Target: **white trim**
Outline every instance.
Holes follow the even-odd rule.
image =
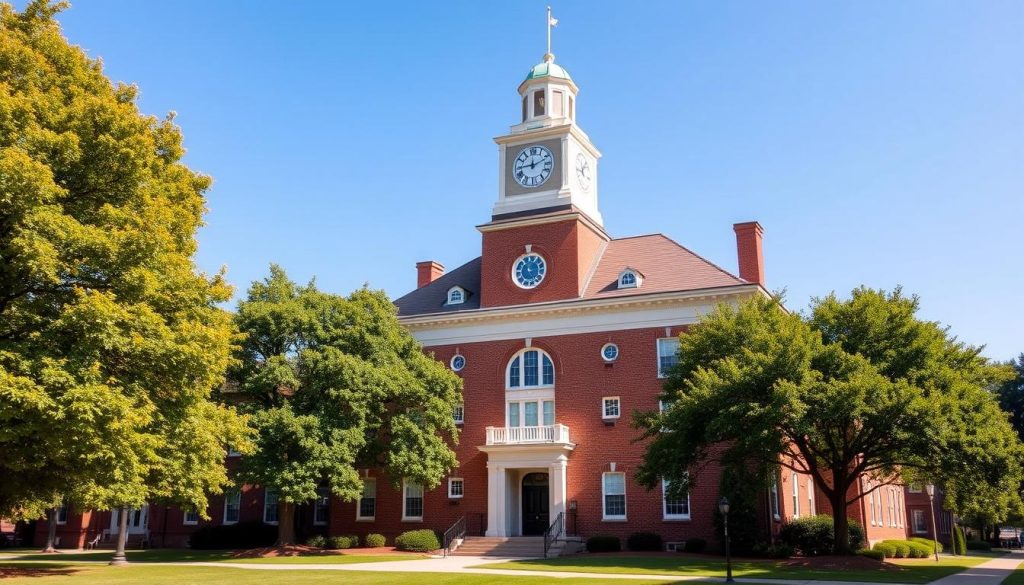
[[[270,508],[269,503],[269,497],[272,493],[275,497],[273,508],[277,512],[277,503],[279,496],[275,490],[264,489],[263,516],[263,521],[265,524],[278,525],[278,520],[267,521],[267,513]]]
[[[799,476],[794,471],[791,476],[793,501],[794,507],[792,517],[796,519],[800,518],[800,495]]]
[[[183,510],[183,525],[188,526],[193,526],[198,524],[199,519],[199,515],[197,510]],[[190,513],[195,516],[195,520],[189,520]]]
[[[662,504],[663,520],[691,520],[691,501],[689,492],[687,492],[686,500],[687,504],[687,512],[684,514],[669,514],[667,510],[667,490],[668,484],[667,480],[662,479]]]
[[[555,372],[554,361],[548,353],[539,348],[528,345],[528,346],[514,354],[507,362],[505,370],[505,384],[506,392],[511,392],[515,393],[533,389],[539,389],[554,388],[556,379]],[[521,359],[525,354],[530,352],[538,352],[537,369],[537,376],[538,384],[534,385],[525,385],[525,359]],[[520,362],[519,367],[519,386],[510,386],[511,366],[518,358]],[[546,384],[543,382],[544,376],[544,360],[545,356],[552,365],[552,384]]]
[[[642,274],[637,270],[630,268],[626,268],[621,271],[617,279],[617,289],[630,289],[639,288],[642,286],[643,278]],[[627,276],[632,276],[632,283],[625,283],[624,281]]]
[[[403,479],[402,484],[402,522],[423,522],[423,509],[425,491],[422,485]],[[408,516],[407,509],[408,489],[413,486],[419,487],[420,491],[421,508],[419,516]]]
[[[773,519],[777,521],[781,519],[781,501],[779,491],[779,479],[778,474],[773,474],[772,483],[769,489],[769,507],[771,511]],[[774,505],[774,510],[771,509]]]
[[[619,396],[608,396],[606,397],[602,397],[601,408],[602,420],[614,420],[621,417],[621,401]],[[613,415],[608,414],[608,401],[614,401],[614,404],[616,413]]]
[[[662,342],[675,342],[676,353],[678,352],[679,344],[679,337],[663,337],[656,340],[656,356],[657,378],[662,379],[667,378],[667,373],[662,371],[661,362],[662,355],[661,352]]]
[[[518,287],[525,290],[531,290],[536,288],[542,284],[550,271],[550,263],[545,257],[538,253],[529,251],[524,254],[520,255],[512,264],[510,273],[513,283]],[[541,263],[542,273],[539,275],[535,284],[529,285],[521,283],[517,277],[518,266],[520,262],[529,257],[535,257],[539,259]]]
[[[459,499],[463,498],[465,491],[465,483],[463,478],[459,477],[450,477],[448,483],[448,499]],[[453,483],[458,481],[461,485],[460,494],[453,494]]]
[[[600,354],[603,361],[607,363],[611,363],[616,361],[620,355],[620,351],[617,344],[609,342],[605,344],[601,347]],[[611,347],[615,347],[615,354],[613,358],[608,358],[605,354],[605,350]]]
[[[57,506],[55,511],[56,521],[56,525],[66,525],[70,514],[70,508],[68,502],[63,502],[58,506]],[[63,515],[63,520],[61,519]]]
[[[626,521],[628,510],[626,504],[626,474],[623,472],[602,472],[602,521]],[[607,512],[607,495],[623,495],[623,509],[624,513],[620,515],[609,515]],[[623,490],[622,494],[607,494],[606,489],[606,477],[610,475],[617,475],[622,476]]]
[[[241,513],[241,491],[236,489],[225,493],[224,499],[223,522],[224,525],[235,524],[239,521]],[[228,520],[229,501],[234,499],[238,517],[234,520]]]
[[[453,409],[453,419],[456,425],[463,425],[465,418],[465,410],[464,403],[458,403]]]
[[[808,516],[815,516],[816,514],[815,490],[814,488],[813,477],[808,476],[807,482],[808,504]]]
[[[376,478],[368,477],[364,477],[363,480],[364,485],[363,490],[356,502],[356,521],[360,521],[365,522],[370,521],[374,521],[376,512],[377,505],[376,491],[377,483]],[[365,494],[369,485],[373,486],[372,492],[374,505],[374,516],[361,516],[362,509],[361,504],[363,499],[370,499],[365,497]],[[404,488],[403,490],[403,510],[404,508]]]
[[[911,509],[911,522],[912,524],[911,529],[914,534],[927,534],[927,524],[924,510],[920,509]],[[917,519],[920,514],[921,527],[919,530]]]
[[[457,285],[450,288],[447,292],[447,296],[446,305],[454,305],[463,304],[466,299],[466,290],[462,287]],[[457,300],[453,299],[455,294],[459,295]]]
[[[466,358],[462,354],[458,353],[453,355],[449,363],[450,369],[455,372],[459,372],[463,370],[466,364]],[[461,357],[462,361],[462,367],[456,367],[456,359]]]

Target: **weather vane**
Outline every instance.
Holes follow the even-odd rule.
[[[544,57],[544,61],[549,62],[554,61],[554,56],[551,49],[551,29],[556,26],[559,21],[553,17],[552,17],[550,5],[547,8],[547,51]]]

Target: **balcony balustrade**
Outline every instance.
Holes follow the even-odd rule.
[[[486,427],[486,445],[522,445],[555,443],[570,444],[569,433],[569,427],[560,424],[553,425],[512,427]]]

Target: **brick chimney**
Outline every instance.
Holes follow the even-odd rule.
[[[417,273],[417,288],[421,288],[429,284],[443,275],[445,270],[443,265],[435,261],[424,261],[416,263]]]
[[[765,278],[763,252],[763,228],[757,221],[746,222],[734,224],[734,229],[736,236],[739,272],[740,278],[752,283],[756,283],[765,288]]]

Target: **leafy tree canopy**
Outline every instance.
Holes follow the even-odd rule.
[[[651,488],[663,477],[671,482],[672,491],[681,496],[698,474],[687,472],[713,461],[739,469],[779,465],[810,474],[833,506],[838,550],[846,550],[846,506],[863,496],[847,490],[864,475],[885,484],[917,479],[940,482],[947,491],[947,505],[960,514],[999,493],[995,513],[1005,515],[1019,500],[1022,446],[987,387],[1001,374],[979,355],[979,349],[962,344],[936,323],[917,319],[918,299],[859,287],[845,301],[833,295],[813,301],[809,316],[788,313],[774,299],[756,298],[734,307],[722,305],[680,338],[679,363],[670,375],[662,398],[671,406],[663,413],[638,414],[637,423],[649,441],[637,480]]]
[[[271,266],[268,278],[252,285],[236,316],[237,327],[244,335],[237,364],[230,376],[253,418],[258,434],[256,453],[242,461],[241,480],[275,489],[279,493],[281,544],[292,542],[291,505],[312,500],[321,484],[345,500],[356,500],[363,491],[359,469],[383,468],[398,488],[403,477],[434,488],[457,462],[448,441],[457,441],[458,431],[453,419],[453,407],[461,401],[461,379],[427,354],[398,321],[395,308],[384,293],[363,288],[346,297],[320,292],[314,284],[296,285],[279,266]]]
[[[228,481],[222,462],[226,440],[245,447],[244,419],[209,400],[211,389],[219,384],[230,360],[231,318],[215,306],[231,296],[223,277],[200,274],[192,261],[210,179],[183,165],[182,136],[171,115],[161,120],[138,112],[135,86],[110,83],[98,62],[64,39],[54,17],[66,4],[34,0],[20,14],[9,4],[0,4],[0,516],[34,517],[61,497],[96,509],[141,504],[151,498],[173,500],[205,511],[207,495]]]

